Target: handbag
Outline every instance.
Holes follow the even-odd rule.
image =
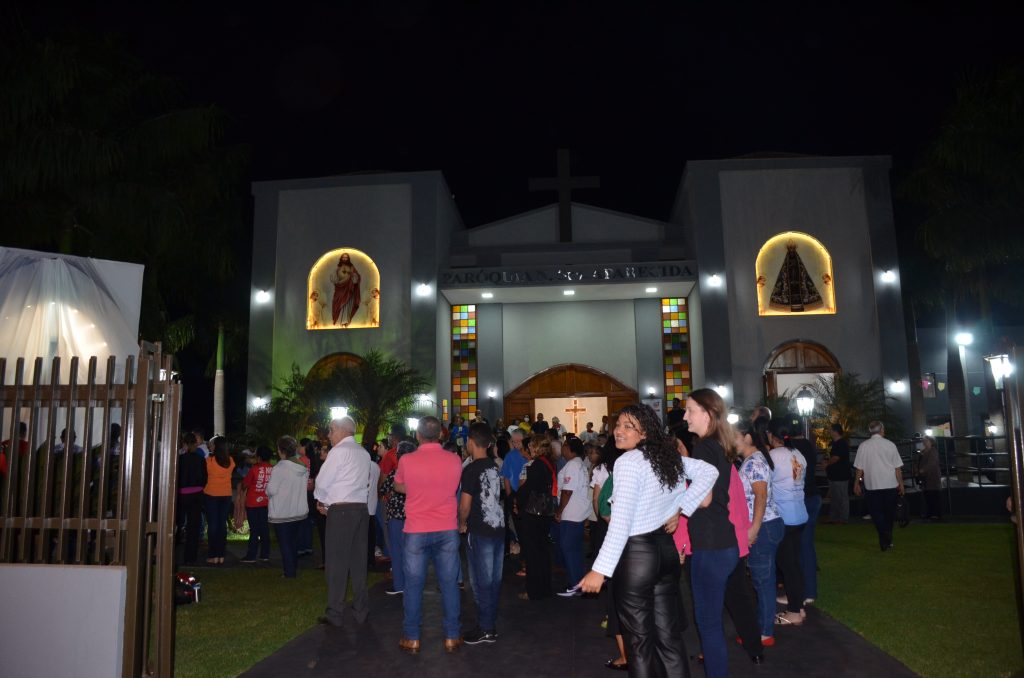
[[[548,492],[531,491],[528,495],[523,509],[526,514],[544,517],[551,517],[555,515],[557,506],[556,499]]]

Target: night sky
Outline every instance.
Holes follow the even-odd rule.
[[[1022,3],[961,2],[665,3],[452,3],[378,0],[352,3],[217,3],[123,2],[44,4],[22,9],[24,21],[38,35],[71,27],[115,34],[153,70],[179,79],[190,102],[220,104],[233,120],[229,138],[252,146],[252,180],[283,179],[360,171],[443,170],[469,227],[554,202],[554,194],[529,194],[527,178],[554,174],[556,148],[572,148],[574,173],[601,175],[602,188],[578,192],[576,200],[656,219],[666,219],[686,160],[771,152],[831,155],[893,154],[895,178],[908,171],[938,127],[961,74],[1021,60]]]

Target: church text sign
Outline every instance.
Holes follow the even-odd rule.
[[[582,265],[520,268],[473,268],[448,270],[441,273],[440,282],[441,287],[451,287],[485,285],[496,286],[532,286],[550,284],[602,282],[676,281],[693,280],[695,267],[692,262],[684,261],[664,262],[599,265]]]

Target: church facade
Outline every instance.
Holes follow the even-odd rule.
[[[802,383],[841,371],[884,380],[900,416],[910,417],[906,349],[889,184],[889,159],[884,157],[734,159],[688,162],[669,220],[663,222],[569,201],[564,189],[559,203],[467,230],[441,172],[346,176],[256,183],[248,389],[250,408],[262,405],[295,364],[304,373],[378,349],[417,368],[433,386],[419,401],[420,413],[449,417],[481,411],[492,421],[542,412],[575,431],[628,403],[643,399],[660,408],[704,385],[716,388],[731,407],[747,408],[769,395],[793,394]]]

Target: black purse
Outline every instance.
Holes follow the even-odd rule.
[[[523,509],[525,513],[536,516],[545,517],[550,517],[554,516],[557,508],[556,499],[548,492],[531,491],[528,495]]]

